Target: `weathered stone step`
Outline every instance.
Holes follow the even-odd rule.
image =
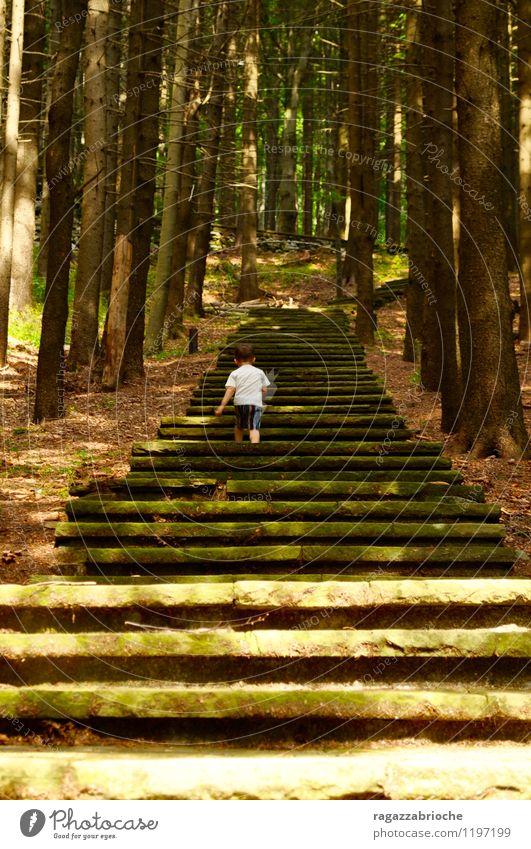
[[[298,427],[327,426],[338,426],[338,419],[336,415],[324,414],[317,417],[303,413],[294,415],[278,413],[275,417],[275,421],[269,426],[281,427],[294,425]],[[340,426],[392,427],[393,423],[403,426],[405,421],[402,417],[388,413],[362,414],[350,414],[341,417]],[[161,427],[191,426],[202,425],[212,427],[221,427],[225,426],[222,418],[211,415],[187,415],[185,416],[164,416],[161,420]],[[267,416],[264,416],[263,427],[268,426]],[[271,409],[268,405],[267,412]]]
[[[352,428],[340,425],[335,428],[324,428],[314,427],[309,432],[307,428],[297,428],[292,426],[280,428],[268,425],[267,420],[262,420],[261,432],[263,440],[286,440],[286,438],[301,439],[309,436],[313,440],[330,440],[340,438],[347,440],[357,441],[362,439],[366,442],[388,440],[401,440],[413,437],[413,432],[404,428],[383,429]],[[230,427],[219,426],[215,429],[201,425],[196,428],[191,427],[159,428],[158,433],[158,439],[202,439],[209,438],[231,440],[234,435],[234,426]],[[220,425],[227,424],[225,419]]]
[[[314,405],[321,405],[339,407],[346,412],[350,407],[365,406],[374,406],[376,412],[379,406],[392,405],[392,399],[385,393],[359,393],[343,395],[329,395],[324,387],[322,393],[304,397],[305,407],[311,410]],[[279,394],[275,393],[274,402],[270,407],[266,401],[267,412],[273,412],[275,408],[279,409],[285,407],[289,410],[298,403],[291,396]],[[202,407],[211,403],[216,404],[220,400],[219,393],[203,393],[196,397],[191,396],[189,403],[192,408],[196,406]]]
[[[303,544],[220,546],[185,546],[177,548],[172,546],[136,546],[109,548],[88,546],[84,549],[62,546],[57,549],[56,557],[60,567],[80,570],[94,566],[102,569],[127,568],[136,570],[179,566],[179,572],[186,566],[208,573],[226,569],[228,562],[233,570],[241,567],[251,570],[253,566],[264,570],[267,566],[298,569],[305,566],[334,567],[340,566],[358,571],[375,566],[389,570],[406,567],[429,568],[441,566],[456,568],[473,566],[476,570],[489,566],[508,567],[523,558],[519,553],[500,545],[472,544],[464,540],[462,544],[414,545],[335,545]]]
[[[517,626],[506,628],[481,628],[465,631],[458,629],[428,629],[344,630],[237,631],[221,628],[204,631],[164,630],[147,633],[122,633],[40,634],[0,633],[0,653],[6,661],[23,659],[87,658],[103,661],[108,658],[192,657],[197,658],[227,657],[254,658],[356,658],[403,657],[407,655],[423,657],[531,658],[531,629]]]
[[[151,470],[156,471],[181,470],[192,462],[194,473],[208,471],[248,469],[277,468],[289,471],[310,469],[323,470],[388,470],[442,470],[451,468],[451,461],[443,457],[418,456],[406,454],[397,456],[364,454],[353,456],[299,455],[285,454],[281,456],[273,456],[256,454],[226,455],[222,457],[200,457],[189,455],[189,460],[184,452],[179,457],[155,456],[132,456],[131,471]]]
[[[414,746],[392,745],[375,747],[346,745],[320,749],[314,744],[303,749],[286,746],[267,753],[250,746],[232,752],[227,746],[164,747],[155,751],[152,747],[97,747],[39,751],[4,746],[0,752],[0,796],[24,800],[47,799],[186,799],[335,800],[372,798],[377,800],[408,799],[416,800],[450,799],[529,799],[531,795],[531,762],[529,746],[489,743],[434,745],[416,740]]]
[[[313,442],[308,439],[295,445],[290,441],[263,442],[257,445],[246,442],[238,444],[233,441],[228,442],[211,439],[207,441],[203,439],[197,441],[173,440],[156,440],[133,443],[132,456],[173,457],[185,454],[189,458],[214,456],[221,457],[230,456],[277,457],[291,454],[295,448],[298,456],[322,456],[324,446],[319,442]],[[397,440],[384,443],[362,441],[352,442],[333,440],[326,447],[327,456],[345,456],[353,455],[357,457],[378,455],[381,459],[385,456],[398,454],[405,457],[416,456],[439,456],[443,448],[443,443],[427,441],[401,441]]]
[[[0,715],[9,715],[29,719],[61,719],[65,716],[80,720],[100,717],[153,719],[170,717],[176,719],[253,719],[286,720],[310,716],[358,720],[375,719],[398,720],[463,721],[476,722],[488,720],[531,722],[531,691],[525,692],[479,688],[466,692],[448,688],[389,687],[365,686],[359,689],[346,686],[317,685],[308,686],[294,685],[281,687],[269,684],[264,685],[202,686],[157,685],[147,686],[93,685],[80,683],[71,685],[60,684],[31,687],[0,687]]]
[[[505,535],[505,529],[499,525],[489,523],[426,521],[419,523],[414,521],[404,522],[397,521],[379,522],[364,518],[354,522],[343,522],[330,519],[316,523],[312,521],[279,521],[257,520],[249,522],[227,520],[220,522],[209,520],[204,524],[192,521],[185,522],[155,521],[119,522],[115,521],[97,522],[82,521],[72,522],[59,522],[56,527],[56,543],[60,544],[65,541],[80,540],[90,546],[99,538],[103,544],[111,538],[126,544],[130,540],[143,539],[149,542],[155,539],[178,545],[187,540],[222,539],[236,544],[257,542],[270,539],[298,540],[303,539],[325,538],[341,544],[344,540],[356,538],[365,540],[374,539],[376,544],[385,539],[398,539],[413,543],[420,541],[462,539],[472,544],[485,540],[500,541]]]
[[[224,574],[210,577],[206,582],[204,575],[173,576],[162,583],[147,584],[135,582],[134,578],[64,578],[44,576],[28,585],[0,584],[0,608],[4,611],[11,608],[37,610],[70,611],[74,605],[88,610],[121,609],[139,606],[146,609],[228,607],[238,612],[284,610],[320,611],[395,608],[448,608],[507,607],[511,610],[531,604],[531,579],[517,577],[495,578],[391,578],[382,575],[370,579],[349,575],[340,575],[333,578],[308,573],[280,579],[262,574],[249,576]]]
[[[283,405],[267,404],[266,415],[289,414],[314,414],[314,421],[322,414],[340,414],[341,419],[350,414],[357,415],[370,413],[375,415],[382,413],[389,415],[395,411],[391,401],[384,400],[376,404],[361,403],[361,400],[350,400],[340,404],[332,403],[327,400],[316,405]],[[212,416],[214,405],[202,406],[198,405],[189,406],[186,411],[187,417],[196,414],[200,416]]]
[[[333,404],[339,399],[351,399],[357,398],[370,399],[391,398],[384,392],[380,391],[379,387],[370,387],[362,386],[333,389],[326,385],[320,387],[312,387],[311,393],[308,389],[294,392],[287,387],[277,386],[274,393],[275,404],[279,404],[280,400],[292,403],[295,399],[300,403],[299,398],[307,399],[310,404],[317,398],[321,400],[330,398]],[[203,399],[204,403],[219,401],[219,388],[200,387],[192,394],[192,404],[197,399]]]
[[[347,517],[352,518],[398,518],[402,521],[425,519],[430,520],[449,519],[462,520],[479,519],[483,522],[498,522],[502,511],[497,505],[472,503],[453,503],[442,499],[436,502],[411,502],[398,500],[388,501],[352,501],[320,502],[315,500],[298,502],[266,501],[195,501],[175,500],[163,502],[159,501],[121,501],[111,500],[77,499],[68,502],[65,509],[70,518],[83,521],[90,517],[118,518],[124,517],[130,522],[141,522],[159,519],[166,521],[170,518],[210,521],[213,517],[218,520],[254,516],[269,519],[283,517],[314,518],[314,519]]]

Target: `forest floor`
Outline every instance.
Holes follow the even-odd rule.
[[[23,339],[11,338],[9,366],[0,373],[0,404],[3,431],[4,477],[0,499],[0,583],[25,581],[37,574],[49,574],[53,567],[54,522],[64,517],[63,510],[70,486],[122,476],[128,471],[132,441],[154,439],[161,415],[181,414],[186,410],[188,398],[203,371],[210,365],[236,321],[233,316],[214,313],[199,322],[200,353],[191,356],[178,348],[146,361],[145,378],[127,384],[116,393],[103,393],[88,370],[66,374],[66,418],[33,426],[31,418],[34,397],[37,356],[36,346]],[[414,365],[402,362],[401,349],[405,320],[405,304],[402,299],[378,312],[379,336],[377,347],[368,351],[369,366],[384,377],[398,411],[421,437],[445,441],[445,452],[463,470],[467,483],[483,485],[488,501],[500,503],[507,532],[507,544],[531,554],[531,530],[528,523],[531,501],[531,461],[506,461],[494,458],[478,461],[456,454],[451,442],[439,429],[440,409],[438,395],[421,389]],[[304,306],[324,304],[334,296],[334,280],[329,255],[305,251],[260,257],[262,286],[278,302]],[[237,258],[228,251],[221,261],[219,255],[211,266],[204,304],[212,308],[235,297],[231,268],[236,270]],[[382,254],[377,259],[377,284],[403,274],[403,260]],[[524,403],[527,425],[531,431],[531,382],[524,382]],[[517,352],[522,371],[525,366],[526,354]]]

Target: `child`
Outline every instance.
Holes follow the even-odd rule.
[[[233,397],[236,417],[235,428],[235,441],[239,443],[243,441],[244,430],[248,428],[250,441],[255,444],[260,442],[260,425],[264,402],[270,382],[263,371],[254,366],[255,358],[251,344],[238,344],[235,349],[235,357],[234,361],[238,367],[229,376],[226,383],[226,391],[221,403],[215,410],[215,415],[220,416]]]

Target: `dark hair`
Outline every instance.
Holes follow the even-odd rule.
[[[242,343],[237,345],[236,345],[234,353],[236,360],[246,362],[254,358],[254,353],[253,349],[251,345],[246,343]]]

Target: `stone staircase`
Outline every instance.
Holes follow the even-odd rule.
[[[531,580],[514,576],[513,567],[522,555],[504,546],[499,508],[485,503],[481,489],[465,485],[437,443],[416,439],[394,408],[382,382],[365,365],[364,354],[340,308],[322,310],[259,310],[245,320],[195,392],[186,415],[163,418],[156,441],[134,444],[130,474],[109,490],[69,501],[68,521],[57,526],[58,577],[43,577],[28,585],[0,585],[2,672],[0,706],[4,734],[37,733],[72,721],[98,735],[98,746],[4,746],[0,751],[0,796],[4,798],[530,798],[531,792],[530,726]],[[259,446],[232,442],[232,416],[214,417],[211,411],[222,395],[235,340],[252,342],[259,365],[274,379]]]

